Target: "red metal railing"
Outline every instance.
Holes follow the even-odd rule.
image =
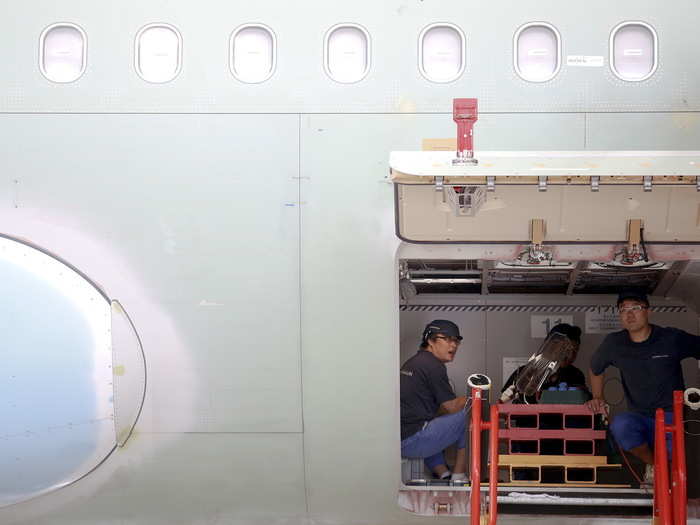
[[[498,412],[498,406],[493,404],[490,408],[490,422],[484,422],[481,417],[482,407],[482,395],[483,391],[477,388],[472,388],[471,426],[471,484],[470,507],[471,525],[480,525],[481,521],[480,511],[481,481],[481,431],[490,430],[489,441],[490,458],[489,477],[489,525],[495,525],[497,520],[497,493],[498,471],[498,433],[499,429]]]
[[[655,472],[654,483],[654,516],[660,525],[687,525],[687,479],[684,434],[683,411],[683,391],[673,391],[673,421],[670,425],[665,424],[664,411],[660,408],[656,410],[655,425],[654,468]],[[666,433],[671,433],[672,441],[671,480],[669,480],[668,459],[666,443]]]

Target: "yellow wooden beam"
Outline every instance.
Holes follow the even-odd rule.
[[[510,466],[508,465],[519,466],[537,466],[544,465],[548,466],[552,465],[557,466],[595,467],[596,466],[607,465],[607,456],[590,456],[560,455],[499,455],[499,465]]]

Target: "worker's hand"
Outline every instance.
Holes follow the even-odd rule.
[[[603,412],[607,415],[609,407],[606,401],[602,398],[594,398],[586,402],[587,407],[594,412]]]

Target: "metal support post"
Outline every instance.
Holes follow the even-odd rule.
[[[472,397],[470,434],[471,444],[471,483],[470,506],[470,521],[471,525],[480,525],[480,487],[481,465],[481,435],[482,421],[481,417],[482,403],[482,390],[476,388],[472,388]]]

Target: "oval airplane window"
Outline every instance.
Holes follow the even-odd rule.
[[[87,38],[85,32],[77,25],[65,23],[58,23],[47,27],[40,36],[40,56],[39,60],[41,73],[49,80],[59,83],[70,83],[81,77],[86,68],[87,48]]]
[[[328,76],[335,81],[341,83],[353,83],[362,80],[367,74],[370,68],[371,46],[369,33],[361,26],[354,24],[341,24],[332,27],[326,34],[324,45],[324,67]]]
[[[651,26],[643,22],[624,22],[613,28],[610,39],[610,67],[614,74],[619,78],[626,81],[641,81],[650,77],[657,68],[657,34]]]
[[[263,82],[271,77],[274,71],[276,63],[276,38],[271,29],[261,24],[249,24],[236,29],[230,39],[230,68],[233,75],[239,80],[246,83],[258,83]]]
[[[140,77],[149,83],[164,83],[173,80],[179,73],[181,69],[182,39],[176,28],[167,24],[150,24],[141,29],[136,36],[135,55],[135,68]]]
[[[452,82],[461,76],[465,68],[466,58],[466,39],[460,28],[451,24],[437,23],[427,27],[419,34],[419,69],[422,75],[429,81],[441,83]]]
[[[523,25],[514,35],[514,68],[518,75],[524,80],[531,82],[545,82],[554,78],[560,69],[561,43],[559,33],[551,24],[539,22]]]
[[[2,402],[2,426],[0,430],[0,507],[20,502],[69,484],[83,477],[100,465],[129,436],[142,406],[145,383],[145,367],[140,347],[135,347],[133,326],[122,323],[123,309],[116,311],[109,299],[79,272],[47,253],[18,241],[0,236],[0,342],[3,352],[0,398]],[[115,372],[113,363],[122,363],[120,371]],[[113,339],[114,327],[119,333],[117,340]],[[116,392],[126,386],[130,391]]]

